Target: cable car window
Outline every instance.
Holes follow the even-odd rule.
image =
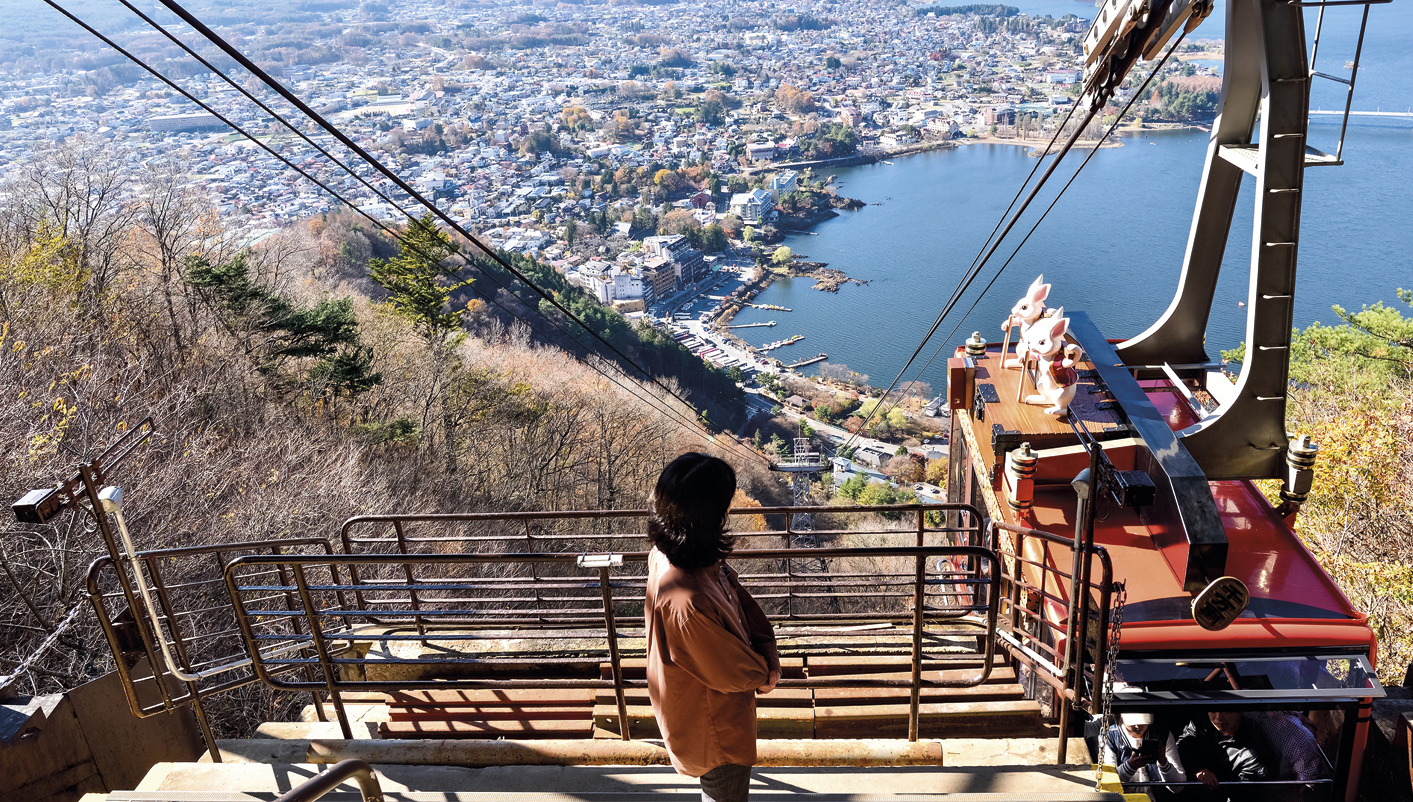
[[[1137,703],[1143,706],[1185,704],[1201,701],[1214,703],[1307,701],[1378,698],[1386,695],[1367,657],[1361,655],[1285,656],[1182,659],[1166,658],[1119,659],[1115,675],[1134,690],[1114,695],[1115,709]]]

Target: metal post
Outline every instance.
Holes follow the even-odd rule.
[[[418,595],[414,586],[415,582],[414,573],[410,562],[404,560],[403,564],[405,576],[409,586],[409,592],[411,604],[414,613],[420,612],[420,605]],[[399,548],[403,555],[408,555],[405,534],[402,521],[394,521],[394,529]],[[419,636],[425,636],[426,632],[422,617],[414,614],[414,622]],[[423,646],[427,646],[427,640],[420,641]]]
[[[1096,695],[1104,686],[1104,677],[1111,668],[1108,664],[1108,641],[1111,616],[1113,576],[1112,563],[1103,547],[1094,547],[1100,556],[1101,572],[1101,581],[1098,617],[1098,627],[1099,635],[1096,639],[1096,654],[1094,674],[1096,686]],[[1098,699],[1097,695],[1091,697],[1091,705]],[[1091,709],[1091,713],[1100,712]]]
[[[909,711],[908,740],[915,743],[919,737],[919,713],[922,649],[924,594],[924,580],[925,558],[919,554],[915,559],[914,621],[912,637],[913,642],[912,647],[911,685]]]
[[[630,740],[629,719],[626,707],[624,684],[615,618],[613,610],[613,603],[608,566],[599,567],[599,577],[613,682],[620,727],[621,740]]]
[[[1019,533],[1012,533],[1012,539],[1015,544],[1015,556],[1012,561],[1013,573],[1009,578],[1011,585],[1011,627],[1013,635],[1022,626],[1020,610],[1021,600],[1021,580],[1023,565],[1020,560],[1024,553],[1024,534]],[[1000,537],[999,532],[995,532],[996,539]],[[1042,574],[1042,589],[1044,580]]]
[[[318,720],[324,722],[328,720],[323,701],[316,691],[310,691]],[[276,564],[277,575],[282,586],[288,587],[291,581],[283,564]],[[295,636],[303,635],[298,617],[290,615],[289,620]],[[290,591],[286,590],[281,594],[285,598],[286,611],[294,613],[293,598]],[[313,668],[306,664],[302,670],[308,682],[314,683]],[[274,555],[279,555],[283,553],[281,546],[273,546],[270,551]],[[218,551],[215,556],[223,574],[224,564]],[[308,649],[302,649],[298,652],[302,658],[307,658]]]
[[[135,594],[125,568],[123,556],[119,550],[94,480],[94,464],[79,465],[77,470],[83,482],[92,512],[115,565],[115,570],[126,601],[134,616],[134,620],[142,642],[154,680],[166,710],[173,711],[175,707],[162,676],[162,663],[157,654],[152,637],[153,633],[142,623],[142,614],[145,610],[152,628],[156,628],[155,611],[147,610],[141,599]]]
[[[346,711],[336,685],[334,669],[322,631],[302,563],[295,563],[293,566],[295,579],[310,627],[310,633],[313,638],[319,658],[321,670],[324,675],[325,683],[335,707],[342,733],[345,739],[352,739],[353,735]]]
[[[184,671],[191,672],[191,662],[186,652],[184,639],[180,636],[176,619],[164,581],[151,557],[147,557],[143,560],[152,578],[157,599],[172,635],[172,642],[178,658]],[[192,700],[193,709],[207,744],[212,762],[219,763],[223,761],[200,698],[200,691],[195,681],[186,681],[188,692]],[[159,676],[156,681],[161,681]]]
[[[794,611],[793,606],[796,590],[795,585],[794,560],[791,556],[785,560],[787,577],[786,576],[787,586],[786,594],[787,610],[787,617],[794,619]],[[790,531],[790,516],[786,514],[786,532],[782,535],[784,548],[792,551],[794,547]]]
[[[1336,163],[1342,159],[1342,153],[1352,101],[1362,50],[1362,46],[1366,29],[1370,6],[1366,3],[1363,8],[1363,14],[1350,78],[1347,89],[1346,106],[1341,128],[1340,137],[1335,155]],[[1323,16],[1324,9],[1322,5],[1320,12]]]

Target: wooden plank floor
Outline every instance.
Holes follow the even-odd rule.
[[[381,738],[618,738],[620,724],[615,694],[607,689],[509,689],[493,690],[401,691],[383,696],[390,719],[379,725]],[[906,733],[910,691],[905,687],[817,689],[781,688],[757,698],[758,736],[765,739],[853,738],[892,737]],[[924,688],[920,694],[921,734],[927,737],[1020,737],[1041,735],[1040,707],[1025,698],[1012,670],[999,658],[985,684],[963,688]],[[907,656],[851,656],[789,658],[782,660],[785,676],[904,680],[912,676]],[[641,739],[660,737],[645,687],[625,691],[630,736]],[[924,679],[960,681],[974,677],[983,663],[977,656],[953,662],[930,661],[924,665]],[[628,679],[642,679],[645,666],[640,659],[624,661],[624,672]],[[599,673],[605,678],[612,674],[605,663]]]

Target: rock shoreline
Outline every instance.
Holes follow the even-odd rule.
[[[788,266],[787,273],[790,277],[806,277],[816,279],[812,289],[833,293],[837,293],[842,286],[847,283],[853,283],[862,286],[868,285],[869,281],[852,278],[846,275],[843,271],[827,267],[827,263],[806,261],[794,261]]]
[[[812,210],[811,212],[802,214],[784,214],[775,223],[776,228],[784,231],[799,232],[805,232],[822,222],[839,216],[837,209],[856,210],[863,208],[866,204],[861,200],[833,195],[829,195],[829,202],[832,208]]]

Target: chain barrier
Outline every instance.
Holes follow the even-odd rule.
[[[78,614],[89,604],[86,600],[78,603],[49,635],[40,644],[37,649],[15,667],[10,674],[0,677],[0,689],[4,689],[28,670],[58,639],[63,632],[77,620]]]
[[[1112,706],[1115,669],[1119,653],[1127,586],[1122,582],[1113,582],[1113,608],[1107,648],[1106,671],[1102,678],[1096,678],[1101,684],[1100,702],[1099,760],[1095,763],[1096,791],[1103,791],[1103,748],[1108,736],[1112,720]]]

